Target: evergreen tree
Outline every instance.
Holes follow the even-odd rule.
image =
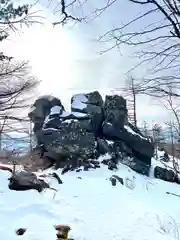
[[[25,20],[24,16],[25,17],[27,16],[29,8],[29,6],[30,5],[26,4],[20,6],[14,7],[14,4],[9,0],[0,0],[0,41],[6,40],[10,33],[10,30],[15,29],[15,25],[19,23],[23,23],[23,19]],[[11,57],[6,56],[2,53],[0,53],[0,59],[1,61],[6,60],[10,60],[13,58]]]

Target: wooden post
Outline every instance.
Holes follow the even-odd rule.
[[[56,240],[68,240],[68,234],[71,229],[68,225],[55,225],[55,228],[57,232],[56,234],[57,238]]]

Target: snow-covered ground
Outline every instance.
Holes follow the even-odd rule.
[[[171,192],[176,194],[180,194],[180,186],[174,183],[170,183],[160,180],[146,177],[136,173],[123,165],[119,165],[119,170],[115,172],[108,170],[106,165],[98,169],[86,172],[69,172],[61,176],[60,171],[56,171],[63,181],[63,184],[59,185],[55,179],[48,179],[52,187],[58,189],[58,193],[54,195],[54,191],[48,190],[40,194],[35,191],[16,192],[8,189],[8,177],[11,174],[5,171],[0,171],[0,239],[5,240],[13,240],[17,239],[28,240],[56,240],[56,233],[54,227],[55,224],[68,224],[72,229],[68,235],[76,240],[151,240],[180,239],[178,229],[180,221],[180,198],[172,195],[167,195],[166,191]],[[135,176],[135,188],[132,190],[118,183],[114,187],[109,180],[113,173],[125,179],[127,177],[131,179]],[[28,228],[23,236],[17,236],[14,231],[18,228]],[[53,171],[49,169],[47,172]]]

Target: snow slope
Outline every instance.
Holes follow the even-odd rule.
[[[152,178],[148,178],[136,173],[123,165],[119,165],[119,170],[115,172],[109,171],[106,166],[102,166],[102,168],[86,172],[69,172],[60,176],[64,183],[59,186],[55,179],[48,179],[52,186],[58,189],[58,193],[54,196],[54,192],[50,190],[40,194],[35,191],[18,192],[8,190],[8,179],[10,173],[0,170],[0,239],[5,240],[13,240],[17,239],[28,240],[56,240],[55,232],[53,224],[69,224],[72,229],[68,235],[76,240],[166,240],[179,239],[178,225],[180,222],[180,198],[171,195],[167,195],[166,190],[180,195],[180,185],[166,182]],[[131,179],[135,175],[135,188],[132,190],[118,183],[113,187],[108,179],[113,173],[123,178],[127,177]],[[15,231],[19,227],[24,227],[28,229],[23,236],[16,236]],[[61,171],[56,171],[59,175]],[[49,169],[47,172],[53,171]]]

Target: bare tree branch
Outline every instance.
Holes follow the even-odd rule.
[[[77,2],[81,3],[79,1],[75,0],[70,3],[67,6],[65,0],[61,0],[61,12],[62,20],[58,21],[59,22],[54,22],[53,25],[54,26],[61,24],[63,25],[67,23],[68,20],[72,20],[76,22],[80,22],[84,19],[82,18],[74,17],[74,16],[68,13],[68,7],[72,6]],[[60,5],[58,2],[58,6]]]
[[[117,47],[119,49],[122,45],[133,46],[138,60],[138,63],[129,70],[128,73],[141,66],[146,66],[148,70],[148,73],[151,77],[151,81],[147,82],[146,79],[142,79],[142,82],[145,81],[145,88],[140,92],[153,96],[168,95],[168,90],[164,85],[164,83],[169,84],[172,78],[167,79],[166,77],[175,76],[178,86],[180,82],[177,78],[180,74],[180,0],[165,0],[161,1],[155,0],[129,0],[126,2],[132,3],[132,5],[141,7],[143,11],[128,21],[113,28],[113,27],[97,39],[102,43],[109,42],[112,44],[108,44],[108,48],[101,51],[101,54],[105,53]],[[80,19],[77,14],[71,15],[68,11],[72,5],[75,9],[77,5],[81,5],[82,1],[73,0],[68,1],[67,6],[64,0],[63,0],[58,4],[57,8],[61,7],[61,12],[63,16],[63,20],[56,23],[54,25],[67,23],[68,20],[77,21]],[[100,17],[119,1],[115,0],[106,0],[103,6],[99,6],[98,1],[92,14],[94,16],[89,20],[95,20]],[[119,22],[122,22],[122,20],[119,16]],[[178,92],[174,95],[179,96]],[[85,19],[88,19],[87,15]],[[157,83],[157,77],[159,78]]]

